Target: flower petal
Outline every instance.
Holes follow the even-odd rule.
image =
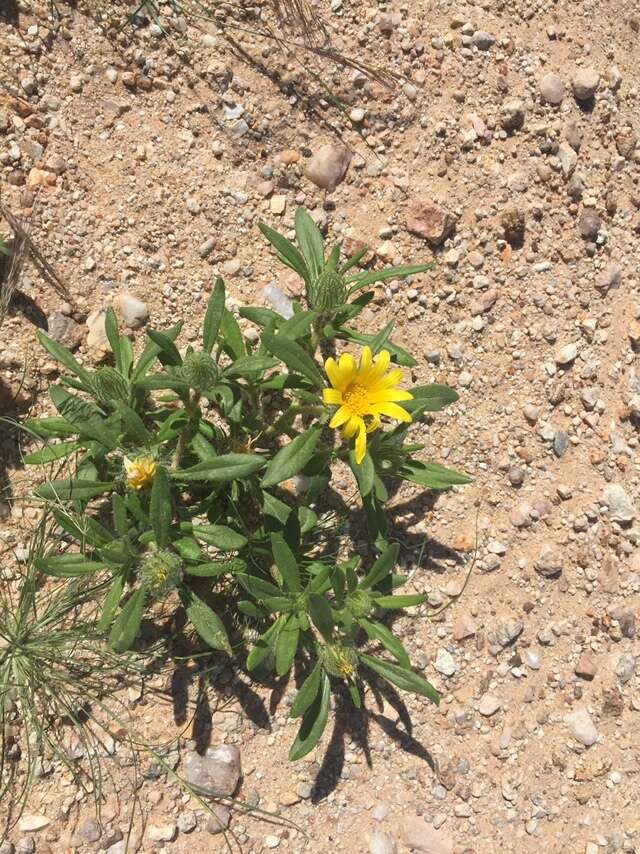
[[[333,357],[329,357],[325,362],[325,371],[333,387],[337,388],[341,387],[340,384],[341,373],[335,360]]]
[[[342,393],[339,389],[335,388],[324,388],[323,391],[323,399],[325,404],[330,405],[340,405],[342,402]]]
[[[380,416],[376,414],[371,414],[371,421],[367,425],[367,433],[373,432],[381,427],[381,421]]]
[[[366,442],[367,444],[366,436],[367,432],[364,423],[362,423],[358,431],[355,444],[355,453],[356,463],[360,465],[366,454]]]
[[[390,354],[387,350],[382,350],[375,357],[373,366],[370,371],[367,379],[367,383],[369,387],[378,382],[383,376],[389,367],[390,361]]]
[[[354,356],[350,353],[345,353],[340,356],[338,364],[340,375],[340,388],[345,388],[351,382],[357,371],[357,368]]]
[[[372,390],[379,390],[392,387],[401,383],[403,379],[403,373],[401,369],[394,369],[371,384]]]
[[[369,346],[365,346],[360,357],[359,372],[363,373],[368,371],[371,367],[373,362],[371,350]]]
[[[382,403],[377,403],[372,406],[372,411],[379,414],[387,416],[394,419],[408,423],[412,421],[411,415],[405,410],[403,408],[392,402],[380,402]]]
[[[360,417],[353,414],[346,424],[342,427],[342,433],[345,438],[352,438],[361,428],[364,428],[364,420]]]
[[[333,429],[339,427],[344,424],[352,417],[352,413],[350,409],[346,406],[342,405],[337,411],[334,415],[329,423],[329,427]]]
[[[386,390],[376,391],[371,391],[369,394],[370,399],[373,403],[384,402],[395,402],[412,400],[413,396],[410,392],[400,389],[391,388]]]

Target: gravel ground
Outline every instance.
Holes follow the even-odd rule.
[[[90,365],[104,354],[103,309],[113,302],[139,344],[147,321],[157,328],[186,317],[185,343],[196,335],[214,277],[223,274],[235,305],[263,303],[270,282],[296,296],[300,284],[280,268],[256,229],[260,219],[288,232],[297,205],[305,204],[330,238],[371,245],[380,262],[436,261],[431,273],[381,286],[362,326],[397,320],[396,338],[419,357],[413,380],[445,382],[457,388],[461,401],[413,431],[427,443],[427,456],[474,475],[474,484],[429,501],[408,487],[399,492],[393,514],[412,555],[429,534],[422,566],[409,562],[415,590],[428,592],[431,611],[459,594],[478,540],[477,561],[464,595],[436,621],[408,616],[398,624],[415,664],[444,694],[439,711],[418,697],[370,699],[367,714],[338,707],[335,725],[312,756],[292,766],[285,758],[296,727],[286,716],[292,688],[266,690],[223,671],[218,689],[227,704],[213,714],[211,744],[239,747],[239,799],[294,823],[288,827],[233,813],[229,826],[242,850],[397,852],[611,852],[640,850],[640,646],[636,626],[640,602],[639,460],[640,374],[638,63],[640,19],[633,3],[591,0],[379,3],[338,0],[320,4],[335,43],[347,56],[374,63],[401,76],[390,90],[352,69],[320,68],[344,109],[336,110],[306,67],[314,62],[255,35],[250,24],[225,36],[217,24],[183,18],[163,9],[167,36],[149,21],[118,37],[64,5],[61,28],[52,35],[46,14],[24,1],[0,15],[0,183],[3,204],[29,222],[32,237],[69,291],[62,298],[32,265],[26,268],[19,299],[0,330],[0,401],[43,412],[58,368],[35,343],[36,326],[45,326]],[[91,801],[56,764],[37,781],[22,823],[9,834],[18,852],[124,852],[128,821],[127,748],[116,743],[101,825],[96,824]],[[139,805],[129,851],[217,852],[227,850],[219,827],[230,819],[221,807],[216,824],[158,767],[147,767],[138,788]],[[20,555],[38,511],[26,498],[30,481],[7,437],[2,452],[14,501],[0,504],[0,531],[9,550]],[[177,736],[172,709],[142,692],[127,699],[136,725],[158,740]],[[184,773],[193,746],[186,731],[174,759]],[[206,759],[219,774],[220,756]]]

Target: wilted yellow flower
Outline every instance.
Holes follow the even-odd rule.
[[[157,463],[153,458],[146,456],[141,456],[132,461],[126,457],[124,459],[124,467],[129,487],[135,490],[141,490],[147,487],[152,483],[157,467]]]
[[[411,415],[397,403],[413,399],[413,394],[397,387],[403,376],[402,371],[396,368],[386,373],[390,363],[390,353],[383,349],[373,358],[370,347],[365,346],[358,365],[352,354],[343,354],[337,363],[332,357],[325,361],[325,370],[333,387],[322,390],[325,404],[339,407],[328,425],[333,428],[340,428],[344,438],[356,437],[355,448],[356,463],[362,462],[366,452],[366,434],[380,428],[382,415],[404,422],[411,422]]]

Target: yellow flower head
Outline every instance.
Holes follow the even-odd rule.
[[[402,370],[394,369],[386,373],[390,363],[390,353],[383,349],[373,358],[370,347],[365,346],[358,365],[352,354],[343,354],[337,363],[332,357],[325,361],[325,370],[333,387],[322,390],[325,404],[339,407],[330,422],[330,428],[340,428],[345,439],[355,437],[355,455],[357,464],[363,461],[366,451],[366,434],[380,428],[382,415],[404,422],[411,422],[411,415],[397,403],[413,399],[412,394],[397,387],[403,377]]]
[[[135,490],[141,490],[149,486],[153,481],[157,467],[157,463],[153,458],[146,456],[141,456],[132,461],[126,457],[124,459],[124,467],[129,487]]]

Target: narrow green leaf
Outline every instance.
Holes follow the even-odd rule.
[[[152,436],[145,426],[141,418],[135,411],[135,410],[122,401],[117,401],[116,406],[122,418],[125,434],[132,442],[140,446],[147,447],[152,443]]]
[[[139,587],[133,593],[124,606],[113,624],[109,637],[109,644],[114,651],[120,653],[130,649],[139,633],[143,614],[146,592],[143,587]]]
[[[148,369],[156,359],[161,351],[161,347],[152,340],[148,340],[143,351],[139,358],[133,373],[132,380],[137,381],[144,377]],[[177,339],[182,327],[182,320],[175,325],[164,332],[165,337],[173,341]]]
[[[280,632],[276,643],[275,656],[275,661],[276,675],[283,676],[289,672],[293,664],[298,645],[300,630],[295,618],[290,617]]]
[[[264,356],[257,354],[253,354],[248,356],[243,356],[237,359],[228,367],[223,371],[223,377],[226,378],[240,376],[246,376],[255,377],[255,374],[262,374],[271,369],[277,365],[277,360],[270,357]]]
[[[374,355],[384,348],[390,337],[396,321],[392,320],[379,332],[375,335],[371,341],[370,346],[371,350]]]
[[[320,663],[318,662],[303,683],[297,693],[290,710],[290,717],[299,717],[305,713],[315,699],[320,689],[322,673],[322,668]]]
[[[388,610],[395,609],[400,609],[422,604],[427,601],[427,596],[422,594],[405,594],[407,595],[389,596],[378,596],[373,599],[377,606]]]
[[[29,465],[46,464],[69,456],[76,451],[81,449],[82,445],[76,442],[63,442],[49,445],[39,450],[26,455],[24,458],[24,462]]]
[[[217,577],[226,573],[234,574],[246,570],[246,562],[237,558],[231,560],[210,562],[193,565],[185,565],[184,573],[198,577]]]
[[[264,223],[259,223],[258,226],[263,234],[267,239],[275,248],[281,261],[293,270],[304,279],[308,280],[309,276],[309,272],[303,257],[294,245],[282,235]]]
[[[240,307],[239,312],[240,316],[249,320],[253,323],[261,327],[265,327],[271,324],[276,328],[283,320],[282,316],[270,309],[261,307],[255,307]]]
[[[394,475],[431,489],[441,490],[446,489],[454,485],[461,485],[471,483],[473,479],[466,475],[436,463],[426,463],[408,459]]]
[[[58,361],[72,373],[79,377],[84,385],[86,390],[91,388],[91,380],[89,372],[79,364],[75,358],[69,350],[57,342],[41,330],[37,330],[37,336],[38,340],[43,347]]]
[[[334,622],[329,601],[322,595],[312,593],[309,597],[309,614],[314,624],[326,642],[331,643],[333,639],[333,632]]]
[[[282,447],[268,464],[262,482],[262,486],[267,487],[273,486],[298,474],[310,460],[321,435],[321,428],[313,428],[300,435]]]
[[[24,427],[30,432],[43,439],[54,438],[61,438],[74,435],[78,432],[71,423],[61,416],[52,416],[35,419],[26,419],[23,423]]]
[[[292,340],[265,332],[263,335],[262,340],[268,351],[286,364],[289,369],[304,375],[315,385],[320,387],[324,385],[323,379],[315,362],[303,348]]]
[[[373,488],[375,477],[375,468],[373,460],[368,450],[366,451],[365,456],[359,464],[356,461],[355,453],[352,449],[349,453],[349,465],[356,479],[360,493],[363,497],[370,494]]]
[[[307,211],[302,207],[298,207],[295,214],[294,223],[297,240],[302,252],[308,271],[313,279],[318,278],[324,267],[324,242],[320,230]]]
[[[347,259],[345,263],[339,271],[341,275],[343,275],[355,266],[365,257],[369,250],[369,246],[365,246],[359,250]]]
[[[118,436],[117,432],[102,411],[90,403],[71,394],[62,387],[53,385],[48,392],[54,404],[60,415],[75,427],[81,436],[85,436],[97,441],[110,450],[116,447],[118,443]]]
[[[372,589],[383,580],[390,575],[397,561],[400,547],[398,543],[394,543],[384,550],[375,562],[368,573],[359,585],[364,589]]]
[[[426,680],[411,670],[389,662],[361,653],[359,656],[360,660],[376,673],[403,690],[425,696],[437,705],[440,701],[440,696],[436,689]]]
[[[330,706],[330,681],[326,673],[322,670],[321,687],[312,703],[304,713],[299,731],[289,753],[289,760],[297,761],[309,753],[319,742],[327,723]]]
[[[402,405],[410,412],[418,408],[424,411],[438,411],[443,409],[450,404],[455,402],[460,398],[455,390],[446,386],[434,383],[429,385],[415,387],[408,390],[414,395],[414,400],[403,402]]]
[[[106,563],[99,561],[94,561],[87,559],[83,554],[69,554],[46,558],[39,558],[34,561],[34,565],[38,571],[44,574],[61,578],[69,578],[89,575],[106,568]]]
[[[232,453],[223,455],[211,460],[204,461],[184,470],[172,472],[172,476],[177,480],[196,481],[221,482],[242,479],[256,472],[264,466],[264,459],[254,454],[244,454]]]
[[[308,333],[313,323],[320,314],[316,311],[309,310],[307,311],[301,311],[295,314],[280,325],[278,334],[291,339],[295,340],[302,337]]]
[[[234,359],[239,359],[247,355],[246,345],[240,328],[232,313],[225,308],[222,314],[220,332],[224,341],[225,348]]]
[[[182,365],[182,358],[172,339],[165,333],[155,330],[148,329],[146,334],[158,348],[158,357],[164,365],[174,366],[178,366]]]
[[[260,637],[248,655],[246,665],[249,671],[253,670],[259,666],[269,655],[274,649],[277,637],[285,618],[279,617]]]
[[[221,619],[203,600],[190,589],[186,598],[185,610],[191,622],[199,635],[210,647],[231,654],[231,648],[225,627]]]
[[[198,539],[221,550],[230,551],[241,549],[247,544],[247,538],[233,529],[227,526],[214,524],[206,525],[193,525],[192,528],[193,535]]]
[[[210,354],[217,340],[222,320],[222,316],[225,308],[225,287],[223,279],[218,277],[215,283],[214,288],[208,302],[203,325],[203,347],[204,351]]]
[[[350,281],[354,283],[349,290],[349,295],[371,284],[393,278],[400,278],[424,272],[432,269],[434,263],[426,263],[417,265],[392,267],[381,270],[363,274],[358,274],[352,277]]]
[[[104,600],[102,613],[96,627],[99,633],[105,632],[111,627],[118,606],[123,595],[126,578],[126,572],[121,571],[114,577],[108,593]]]
[[[236,577],[243,588],[258,600],[263,600],[268,597],[280,597],[281,591],[272,583],[257,577],[243,573],[238,573]]]
[[[115,488],[117,484],[113,482],[103,482],[84,480],[65,479],[67,480],[55,480],[47,482],[36,489],[35,494],[40,498],[47,501],[61,501],[86,500]]]
[[[297,593],[301,590],[299,569],[294,555],[281,534],[277,533],[271,533],[271,546],[275,564],[282,576],[285,588],[289,592]]]
[[[408,351],[396,344],[391,340],[387,340],[385,347],[393,357],[397,364],[406,367],[412,367],[417,364],[416,360]],[[341,327],[335,331],[335,337],[341,339],[351,341],[358,344],[370,346],[375,337],[374,335],[364,334],[345,327]]]
[[[156,470],[153,481],[150,499],[149,514],[150,520],[158,546],[165,548],[169,545],[171,524],[173,520],[173,503],[170,479],[164,466],[159,465]]]
[[[401,666],[406,668],[410,668],[410,662],[409,657],[400,640],[384,625],[380,623],[371,621],[364,618],[359,618],[358,623],[365,631],[370,640],[377,640],[396,658]]]
[[[121,342],[118,321],[114,311],[112,307],[108,307],[106,311],[104,324],[107,337],[115,358],[116,368],[125,378],[127,375],[122,369],[122,357]]]
[[[180,555],[186,560],[199,561],[201,557],[202,553],[201,549],[196,540],[191,537],[180,537],[171,542]]]
[[[126,504],[122,496],[116,493],[112,497],[112,515],[116,532],[122,537],[126,536],[129,526],[128,521]]]

